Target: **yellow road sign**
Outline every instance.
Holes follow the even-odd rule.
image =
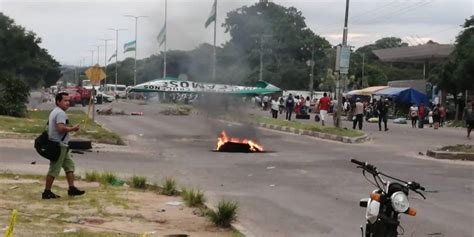
[[[98,86],[100,81],[106,78],[106,74],[105,73],[97,63],[96,65],[90,68],[85,71],[86,76],[88,77],[91,82],[92,85],[97,86]]]

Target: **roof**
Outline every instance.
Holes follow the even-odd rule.
[[[376,92],[386,88],[388,88],[388,86],[374,86],[372,87],[368,87],[363,89],[350,91],[348,94],[351,95],[363,95],[370,96]]]
[[[384,97],[388,96],[389,97],[395,97],[395,101],[401,103],[406,103],[404,104],[413,103],[418,104],[423,103],[428,104],[428,99],[426,95],[412,88],[404,87],[389,87],[387,88],[379,91],[375,93],[375,95]]]
[[[414,62],[435,61],[444,59],[448,57],[454,49],[454,45],[444,44],[425,44],[425,45],[391,48],[375,50],[372,51],[381,61],[386,62]]]

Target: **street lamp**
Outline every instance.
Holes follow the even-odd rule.
[[[97,63],[100,67],[100,60],[99,62],[100,54],[100,47],[104,47],[101,45],[93,45],[91,46],[97,47]]]
[[[105,53],[104,57],[105,61],[104,59],[105,75],[104,84],[104,88],[106,88],[107,80],[107,65],[108,67],[107,58],[107,42],[113,40],[111,39],[100,39],[100,40],[105,42]]]
[[[108,30],[110,30],[115,31],[116,35],[115,40],[116,38],[116,44],[115,59],[116,57],[115,66],[115,88],[117,88],[118,72],[118,40],[118,32],[120,31],[124,31],[128,29],[112,28],[108,28]]]
[[[135,18],[135,52],[134,75],[134,87],[136,84],[136,62],[138,46],[137,35],[138,23],[138,19],[141,18],[145,18],[149,16],[140,16],[128,15],[124,15],[124,17],[128,17]]]

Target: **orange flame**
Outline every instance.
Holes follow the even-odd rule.
[[[222,131],[220,137],[218,137],[217,147],[216,150],[219,150],[225,143],[229,142],[233,143],[248,144],[250,147],[250,151],[255,152],[259,152],[263,151],[263,146],[253,141],[248,139],[244,139],[242,140],[238,138],[236,138],[228,137],[225,131]]]

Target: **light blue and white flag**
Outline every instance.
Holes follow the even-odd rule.
[[[158,37],[157,35],[157,40],[160,46],[165,42],[166,38],[166,24],[164,24],[164,25],[159,33]]]
[[[135,51],[136,49],[136,42],[135,40],[130,42],[129,42],[125,44],[124,45],[124,53],[131,51]]]
[[[117,54],[115,51],[114,54],[109,58],[108,62],[110,62],[113,58],[117,56]]]
[[[216,6],[217,8],[217,0],[215,0],[210,13],[208,18],[205,23],[205,27],[206,29],[209,25],[210,24],[216,20],[216,15],[217,11]]]

